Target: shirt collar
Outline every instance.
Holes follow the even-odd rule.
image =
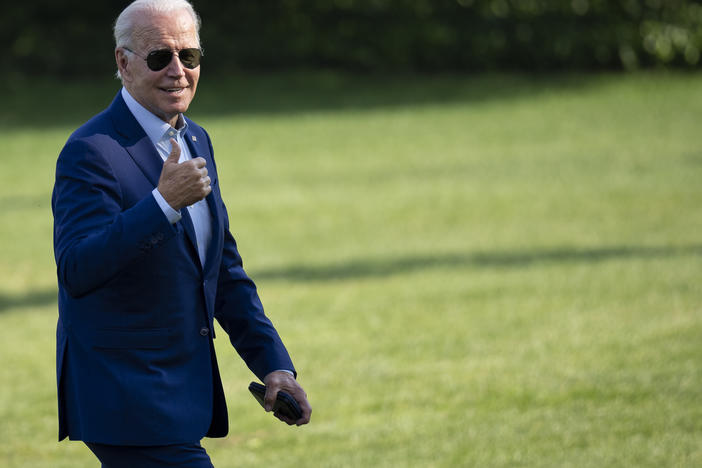
[[[184,118],[182,112],[178,117],[176,125],[177,129],[173,129],[171,126],[149,111],[133,98],[129,92],[123,86],[121,93],[125,103],[137,121],[142,127],[147,135],[154,145],[158,145],[160,141],[176,136],[172,133],[168,133],[174,131],[181,134],[187,130],[187,123]]]

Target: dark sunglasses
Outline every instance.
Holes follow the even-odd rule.
[[[159,71],[165,68],[171,61],[174,53],[175,52],[169,49],[163,49],[151,51],[146,57],[140,55],[126,47],[122,47],[126,50],[136,55],[145,60],[149,69],[153,71]],[[200,65],[201,58],[203,54],[202,50],[198,48],[185,48],[177,52],[180,61],[185,68],[193,69]]]

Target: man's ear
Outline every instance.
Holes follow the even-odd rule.
[[[127,82],[131,81],[131,74],[128,65],[129,61],[128,56],[125,50],[121,48],[115,48],[115,56],[116,64],[123,81]]]

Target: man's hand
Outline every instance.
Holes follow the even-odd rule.
[[[210,180],[206,166],[206,161],[200,157],[178,164],[181,151],[175,139],[170,139],[172,150],[164,163],[157,188],[165,200],[174,210],[178,211],[182,208],[193,204],[203,199],[211,192]]]
[[[292,375],[283,371],[274,371],[265,376],[264,381],[266,388],[266,393],[264,398],[264,402],[266,411],[271,411],[276,399],[279,390],[283,390],[292,396],[298,403],[302,412],[302,416],[297,420],[292,420],[283,415],[278,412],[274,413],[277,418],[289,425],[295,425],[299,426],[309,423],[312,410],[305,392]]]

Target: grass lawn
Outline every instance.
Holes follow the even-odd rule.
[[[204,441],[216,467],[499,467],[528,466],[581,467],[702,467],[702,120],[702,80],[695,74],[644,73],[631,75],[356,77],[326,73],[295,73],[278,76],[203,77],[190,114],[212,134],[223,194],[247,269],[258,285],[265,306],[289,348],[315,411],[310,426],[290,429],[263,412],[246,390],[252,377],[219,329],[216,343],[230,410],[230,436]],[[98,466],[82,443],[57,443],[54,360],[56,310],[50,200],[56,155],[73,128],[109,103],[118,85],[111,83],[16,84],[0,113],[0,324],[0,463],[4,468]]]

